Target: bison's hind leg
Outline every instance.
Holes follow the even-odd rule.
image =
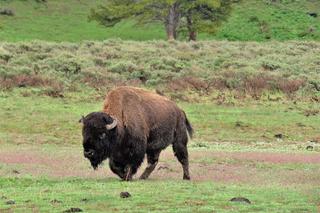
[[[188,152],[187,147],[188,137],[186,132],[184,131],[180,133],[182,134],[177,134],[173,143],[173,150],[175,155],[181,164],[183,169],[183,179],[188,180],[190,180],[189,169]]]
[[[147,159],[148,165],[143,173],[140,177],[140,179],[147,179],[155,168],[158,162],[159,157],[161,150],[147,150]]]

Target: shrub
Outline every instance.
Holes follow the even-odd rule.
[[[198,92],[201,92],[207,90],[208,86],[208,84],[204,81],[198,78],[194,77],[183,77],[171,81],[166,85],[168,85],[168,89],[172,91],[181,91],[189,89],[194,90]]]
[[[10,52],[4,49],[5,48],[0,48],[0,63],[1,61],[1,60],[5,62],[7,62],[14,56],[10,53],[8,53]]]
[[[58,83],[51,79],[43,77],[43,76],[34,75],[18,74],[19,75],[4,76],[0,76],[0,85],[1,89],[11,89],[15,87],[63,87]]]
[[[113,65],[112,65],[107,69],[111,72],[122,74],[128,72],[130,73],[136,70],[137,70],[137,65],[133,63],[130,61],[122,62],[122,61],[117,63]]]
[[[245,79],[244,85],[245,89],[251,96],[256,97],[260,96],[263,90],[267,90],[269,88],[268,81],[271,78],[267,78],[267,77],[262,75],[258,75],[258,76],[249,77]]]
[[[244,97],[248,94],[254,97],[258,97],[266,92],[283,93],[303,97],[315,97],[320,87],[320,79],[319,72],[320,68],[319,57],[320,45],[316,42],[267,42],[269,43],[211,41],[189,42],[173,42],[157,41],[139,42],[115,40],[109,41],[95,42],[90,41],[79,43],[50,43],[44,42],[0,43],[0,68],[1,88],[10,88],[19,86],[16,81],[32,87],[53,87],[53,83],[61,84],[63,91],[77,91],[82,90],[84,83],[86,90],[91,88],[96,91],[104,91],[115,85],[137,85],[144,84],[151,87],[163,87],[162,90],[178,91],[183,90],[187,95],[188,91],[203,95],[211,95],[217,90],[231,94],[241,94],[237,97]]]
[[[305,83],[306,82],[302,79],[286,79],[282,78],[278,80],[277,81],[277,85],[280,91],[281,91],[289,95],[299,90]]]

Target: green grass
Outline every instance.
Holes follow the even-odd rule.
[[[282,41],[289,40],[320,40],[320,26],[319,17],[314,18],[306,14],[308,12],[317,12],[319,15],[320,9],[320,1],[297,0],[281,1],[275,1],[278,3],[272,3],[268,4],[265,2],[272,2],[269,0],[244,0],[241,4],[237,5],[228,21],[222,26],[214,37],[218,39],[222,39],[246,41],[255,41],[278,40]]]
[[[183,105],[198,131],[199,138],[203,141],[217,141],[221,142],[226,141],[248,142],[269,141],[275,141],[274,135],[281,133],[285,135],[285,141],[293,141],[298,142],[310,140],[318,135],[320,129],[317,124],[320,121],[319,116],[307,117],[303,115],[303,108],[313,107],[307,104],[295,105],[289,103],[285,104],[256,104],[248,103],[243,106],[218,106],[211,104],[185,104]],[[318,107],[316,104],[314,107]]]
[[[122,182],[115,178],[98,177],[88,178],[82,176],[91,175],[87,162],[82,158],[81,139],[81,124],[77,123],[81,116],[93,111],[99,111],[102,107],[103,98],[89,91],[67,92],[64,98],[53,98],[37,94],[38,88],[16,88],[11,91],[1,91],[0,96],[0,142],[4,156],[11,156],[12,163],[0,162],[0,212],[60,212],[77,207],[87,212],[236,212],[318,212],[320,203],[318,181],[319,165],[302,163],[274,163],[232,158],[215,157],[213,150],[222,152],[243,151],[290,152],[317,155],[317,150],[310,152],[305,151],[305,142],[319,135],[319,115],[307,117],[303,115],[305,109],[318,109],[320,104],[309,102],[296,102],[276,103],[261,101],[238,102],[234,105],[218,105],[209,102],[197,103],[178,102],[186,112],[196,131],[195,137],[189,144],[190,159],[191,174],[196,175],[194,170],[211,166],[212,169],[223,167],[235,169],[230,181],[223,170],[216,170],[220,177],[226,177],[221,181],[193,181],[163,180],[154,180],[157,176],[145,181]],[[79,174],[72,177],[58,177],[49,175],[57,166],[70,170],[79,169]],[[175,158],[161,156],[159,161],[171,169],[178,165],[179,170],[173,172],[182,171]],[[247,172],[256,171],[252,183],[248,180],[243,180],[246,184],[237,182],[237,174],[242,175]],[[247,197],[253,204],[230,202],[231,197]],[[131,192],[132,197],[122,200],[118,195],[123,191]],[[278,141],[272,135],[280,132],[288,136],[284,140]],[[31,161],[15,163],[15,155],[17,159],[31,156]],[[291,183],[278,174],[291,174]],[[9,200],[15,200],[13,205],[5,204]],[[206,158],[199,155],[206,149]],[[199,143],[209,146],[199,148]],[[67,160],[71,155],[75,161]],[[240,127],[235,125],[240,121]],[[51,166],[51,161],[57,163]],[[264,146],[260,145],[263,140]],[[32,158],[34,162],[31,166]]]
[[[112,212],[116,211],[125,212],[233,212],[317,212],[317,203],[320,199],[315,196],[319,189],[314,189],[309,192],[308,196],[298,189],[286,188],[275,186],[265,186],[255,187],[235,185],[223,185],[210,182],[161,181],[136,181],[129,183],[111,179],[98,180],[90,179],[71,179],[55,180],[43,178],[0,178],[0,185],[5,186],[0,189],[0,195],[6,196],[0,200],[0,210],[3,211],[11,209],[15,212],[35,211],[46,212],[60,212],[68,209],[72,207],[77,207],[82,209],[86,212]],[[233,203],[229,201],[231,198],[241,196],[248,198],[252,203],[251,205],[240,203]],[[132,197],[125,199],[121,199],[119,195],[121,191],[127,191],[131,193]],[[16,204],[11,206],[5,204],[5,201],[10,199],[15,200]],[[55,199],[63,202],[59,203],[50,203]]]
[[[166,95],[177,100],[187,100],[178,103],[186,112],[196,131],[195,138],[188,144],[192,155],[207,149],[209,157],[212,150],[222,152],[242,151],[291,152],[309,153],[315,156],[319,150],[306,151],[307,140],[319,139],[320,115],[304,116],[306,111],[319,109],[319,51],[319,44],[315,42],[271,42],[265,43],[245,42],[202,42],[194,43],[153,41],[145,42],[127,42],[119,40],[110,40],[102,42],[62,43],[32,42],[19,42],[32,40],[63,41],[104,40],[108,38],[119,38],[133,40],[166,39],[162,25],[154,25],[144,28],[134,26],[132,20],[108,29],[87,20],[89,9],[106,0],[93,1],[83,0],[48,0],[47,5],[39,5],[33,1],[0,1],[0,7],[12,8],[16,15],[12,17],[0,16],[0,40],[19,43],[0,43],[0,143],[4,154],[19,152],[28,156],[35,152],[35,160],[48,153],[48,159],[68,159],[68,154],[77,156],[81,160],[81,125],[77,122],[81,116],[101,109],[105,92],[116,84],[134,85],[137,80],[139,86],[163,89]],[[0,212],[60,212],[76,206],[87,212],[291,212],[319,212],[320,205],[318,181],[319,164],[292,163],[278,164],[235,159],[231,158],[220,159],[213,157],[190,159],[192,166],[202,172],[200,166],[236,168],[234,175],[257,171],[249,185],[237,183],[234,176],[229,184],[227,176],[219,183],[208,181],[191,181],[158,180],[122,182],[115,178],[85,178],[81,176],[69,178],[56,178],[49,176],[31,175],[33,170],[50,174],[51,167],[40,162],[29,165],[22,163],[0,163]],[[236,6],[230,18],[213,36],[200,35],[201,39],[218,39],[263,41],[268,40],[320,40],[319,29],[319,18],[311,18],[305,14],[309,11],[319,12],[319,1],[289,1],[268,5],[264,1],[248,0]],[[282,84],[281,80],[304,80],[305,84],[298,90],[287,94],[279,88],[274,90],[268,87]],[[249,77],[263,75],[271,79],[261,91],[257,85],[247,87]],[[87,162],[66,166],[68,162],[62,168],[71,169],[87,169],[81,174],[90,176]],[[220,89],[215,85],[206,95],[205,83],[224,81],[226,88]],[[239,196],[247,197],[253,204],[231,203],[230,199]],[[132,194],[131,198],[121,199],[118,194],[125,190]],[[170,83],[179,84],[179,80],[187,84],[175,89],[170,87]],[[276,140],[273,135],[280,133],[285,135],[284,140]],[[289,174],[292,181],[286,181],[280,174]],[[14,205],[5,204],[7,200],[16,200]],[[195,80],[187,83],[185,77],[191,77]],[[215,171],[224,177],[224,169]],[[139,82],[140,77],[146,78],[146,83]],[[21,174],[14,174],[13,170],[18,170]],[[167,164],[168,159],[159,158]],[[57,95],[64,98],[50,98]],[[197,83],[203,86],[197,89]],[[62,201],[54,204],[53,200]]]
[[[28,41],[37,39],[51,41],[72,41],[95,40],[104,40],[110,38],[117,38],[142,41],[143,40],[166,39],[164,28],[162,25],[151,25],[147,27],[138,27],[134,25],[132,21],[126,21],[119,24],[112,28],[107,29],[99,25],[95,22],[88,22],[87,18],[90,10],[100,4],[107,0],[92,1],[86,0],[70,0],[66,1],[58,0],[50,0],[45,4],[38,4],[31,0],[27,1],[11,0],[13,1],[0,1],[0,7],[13,9],[16,15],[12,17],[1,16],[0,27],[0,40],[11,41]],[[297,1],[278,1],[278,3],[268,4],[269,0],[246,0],[237,4],[228,20],[218,29],[215,35],[200,34],[200,39],[222,39],[246,41],[285,40],[320,40],[319,23],[320,17],[316,18],[311,17],[306,14],[308,12],[320,12],[320,3],[317,1],[301,0]]]
[[[265,142],[269,146],[274,145],[278,147],[289,145],[295,145],[298,150],[299,148],[305,149],[304,145],[308,141],[318,137],[320,129],[318,124],[320,121],[319,115],[306,117],[303,113],[305,109],[318,108],[319,104],[306,103],[290,104],[270,104],[249,102],[242,106],[221,106],[210,103],[185,103],[183,102],[179,104],[186,112],[196,131],[196,135],[191,145],[197,147],[198,143],[206,143],[210,144],[216,142],[222,144],[225,142],[231,142],[239,145],[243,144],[255,146],[261,142]],[[69,144],[75,144],[81,141],[80,126],[78,121],[82,115],[85,115],[93,111],[100,111],[102,108],[103,98],[83,97],[72,94],[62,99],[55,99],[48,97],[39,96],[23,97],[19,93],[25,91],[22,89],[9,93],[4,93],[0,98],[0,119],[3,123],[0,127],[0,142],[15,143],[24,143],[41,144],[46,143]],[[278,142],[274,136],[280,133],[284,134],[284,139]]]
[[[106,28],[95,22],[89,22],[88,19],[89,10],[99,4],[102,4],[105,0],[94,1],[84,0],[79,1],[75,0],[61,1],[63,0],[50,0],[45,4],[39,4],[34,1],[0,1],[0,7],[12,8],[16,15],[13,17],[9,17],[1,16],[0,28],[0,40],[13,41],[15,42],[20,41],[41,40],[54,41],[72,41],[95,40],[103,40],[109,38],[118,38],[137,40],[164,39],[165,35],[161,27],[156,25],[145,28],[143,27],[135,27],[133,22],[130,21],[121,23],[114,28]]]

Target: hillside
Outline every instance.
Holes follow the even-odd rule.
[[[208,97],[218,101],[228,101],[225,96],[237,99],[252,98],[256,99],[279,100],[283,98],[312,100],[319,101],[320,81],[319,68],[319,58],[320,44],[315,42],[270,42],[266,43],[248,42],[232,42],[202,41],[197,43],[156,41],[140,42],[116,40],[109,40],[102,42],[62,43],[36,42],[4,43],[0,44],[0,90],[11,90],[15,88],[38,88],[32,92],[58,97],[74,91],[84,91],[103,95],[106,90],[116,85],[132,85],[156,88],[176,99],[195,101],[202,97]]]
[[[112,28],[107,29],[94,22],[88,22],[87,17],[90,10],[105,1],[103,0],[94,1],[84,0],[70,0],[66,1],[58,0],[49,0],[44,4],[40,4],[32,0],[23,1],[17,0],[6,1],[0,0],[0,9],[11,9],[15,16],[0,16],[0,40],[9,41],[19,41],[23,40],[27,41],[36,39],[52,41],[71,41],[73,42],[85,40],[104,40],[110,38],[117,38],[133,40],[142,40],[165,39],[164,28],[160,25],[153,25],[145,28],[134,26],[132,21],[123,22]],[[276,1],[264,0],[246,0],[239,4],[235,5],[234,9],[227,22],[222,25],[215,35],[200,35],[200,39],[209,39],[249,41],[282,40],[320,40],[320,2],[316,0],[280,0]],[[318,13],[318,17],[312,17],[306,13]]]

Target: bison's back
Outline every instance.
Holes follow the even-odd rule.
[[[177,123],[182,116],[183,118],[183,113],[174,102],[165,97],[159,95],[139,88],[129,87],[118,87],[108,93],[104,105],[104,111],[112,116],[116,117],[119,120],[123,127],[128,128],[132,133],[147,136],[152,130],[160,128],[174,128]]]

